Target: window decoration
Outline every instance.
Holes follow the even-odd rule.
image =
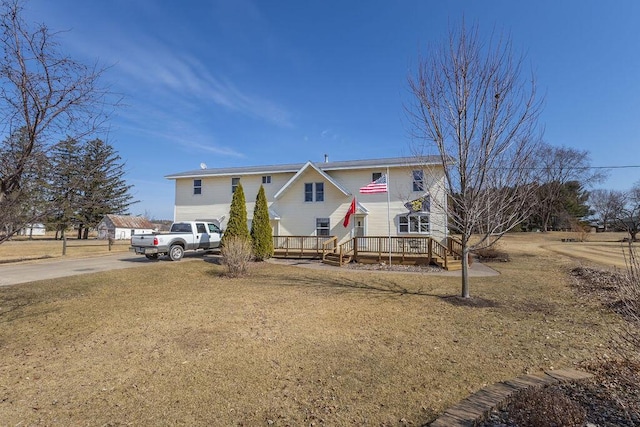
[[[425,195],[421,197],[410,201],[404,204],[405,208],[411,213],[416,212],[430,212],[430,199],[429,195]]]

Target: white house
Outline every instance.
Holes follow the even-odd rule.
[[[328,162],[325,155],[325,162],[225,168],[202,169],[167,175],[166,179],[175,180],[175,196],[174,221],[181,221],[201,219],[218,220],[224,229],[228,218],[232,196],[238,184],[242,183],[247,203],[247,215],[251,222],[256,196],[260,186],[264,185],[274,236],[337,236],[340,243],[354,236],[429,236],[439,240],[445,239],[447,235],[446,198],[443,190],[444,178],[439,157],[410,157]],[[359,189],[388,173],[388,193],[361,194]],[[350,218],[348,226],[344,226],[345,217],[354,199],[356,200],[356,211]]]
[[[33,224],[26,224],[23,228],[18,231],[17,235],[26,236],[46,236],[46,228],[44,224],[40,223],[35,223]]]
[[[106,214],[98,225],[98,239],[105,239],[110,238],[118,240],[130,239],[132,234],[149,234],[153,232],[155,227],[151,222],[144,218],[125,215],[120,215]]]

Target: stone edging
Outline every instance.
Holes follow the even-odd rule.
[[[433,427],[472,426],[481,417],[487,415],[493,409],[500,406],[512,393],[531,387],[540,387],[561,382],[582,380],[592,377],[592,374],[568,368],[566,369],[550,370],[540,374],[523,375],[514,379],[494,384],[484,388],[445,411],[445,413],[429,425]]]

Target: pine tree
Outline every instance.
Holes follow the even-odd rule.
[[[272,231],[269,218],[268,206],[263,186],[261,186],[256,199],[251,230],[251,234],[254,257],[259,261],[269,258],[273,255],[273,240]]]
[[[54,229],[57,237],[59,232],[61,239],[64,235],[65,231],[73,224],[77,222],[77,217],[80,192],[80,187],[83,177],[83,173],[81,169],[81,159],[82,147],[79,141],[73,138],[69,137],[54,146],[52,152],[52,169],[56,172],[52,175],[49,187],[49,192],[52,203],[54,207],[50,212],[47,218],[47,228]]]
[[[223,247],[226,240],[234,236],[240,237],[248,240],[250,238],[247,221],[246,201],[242,185],[239,183],[233,195],[230,210],[229,219],[221,243]]]
[[[79,216],[80,220],[78,238],[84,227],[83,238],[87,239],[89,227],[96,227],[105,214],[125,214],[130,206],[138,201],[133,201],[129,192],[132,186],[127,184],[124,178],[124,163],[113,147],[99,139],[95,139],[86,143],[84,147],[81,167],[83,180],[80,185]]]

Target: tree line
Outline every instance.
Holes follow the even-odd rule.
[[[86,238],[88,227],[95,226],[103,213],[123,213],[134,202],[129,193],[130,187],[124,180],[124,163],[110,144],[92,136],[106,130],[106,123],[111,112],[120,102],[99,81],[105,69],[83,64],[62,53],[55,34],[44,24],[29,25],[23,18],[23,0],[1,0],[0,6],[0,142],[0,244],[28,224],[47,222],[62,233],[69,225],[77,225],[79,235]]]

